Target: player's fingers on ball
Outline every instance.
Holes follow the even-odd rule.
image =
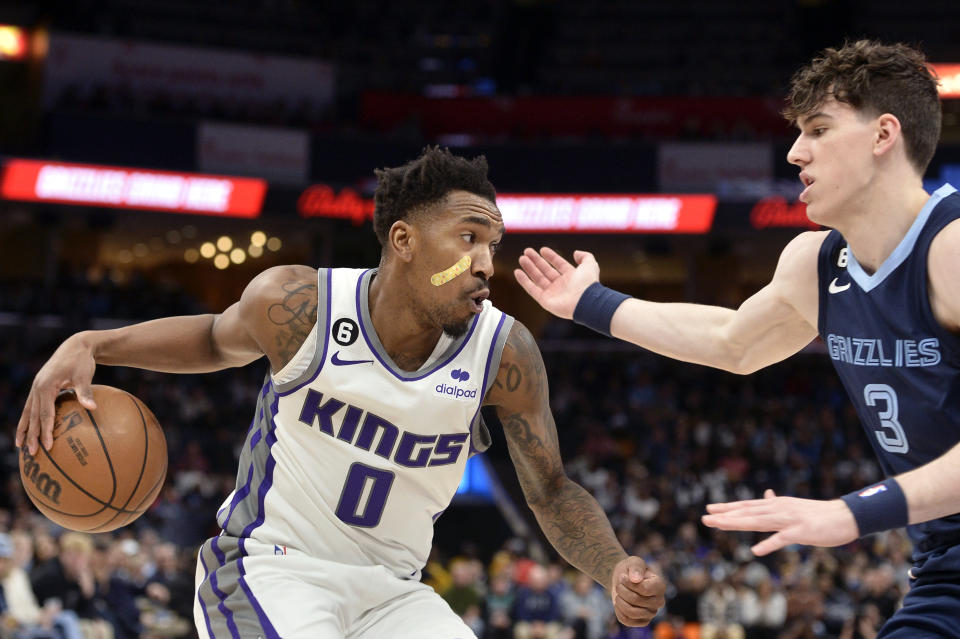
[[[78,383],[73,386],[79,402],[84,408],[90,410],[95,410],[97,407],[91,386],[87,383]]]
[[[53,431],[55,411],[53,398],[44,393],[38,396],[38,410],[40,422],[40,439],[45,448],[49,450],[52,446],[53,442]]]
[[[31,455],[37,454],[37,444],[39,437],[40,424],[37,403],[37,394],[31,391],[30,400],[30,414],[28,420],[28,425],[24,443]]]
[[[548,247],[543,247],[541,250],[541,255],[547,262],[561,273],[561,274],[575,269],[568,261],[555,251]]]

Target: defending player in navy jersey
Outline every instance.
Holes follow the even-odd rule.
[[[960,306],[960,196],[949,184],[928,195],[921,182],[939,139],[941,116],[936,80],[921,53],[907,46],[861,41],[825,51],[794,76],[786,115],[801,131],[786,159],[799,168],[809,219],[834,230],[800,234],[783,250],[772,281],[735,310],[691,304],[658,304],[631,298],[599,285],[599,268],[592,254],[575,252],[576,267],[548,248],[525,251],[515,277],[547,311],[670,357],[745,374],[779,361],[805,347],[819,332],[889,479],[839,499],[818,501],[766,494],[764,499],[710,505],[703,523],[721,529],[775,532],[753,548],[760,556],[794,543],[836,547],[865,534],[906,525],[915,545],[912,586],[902,608],[884,625],[880,637],[915,638],[955,636],[960,612]]]
[[[433,522],[452,500],[468,457],[490,445],[480,406],[496,407],[527,502],[558,553],[609,590],[619,620],[629,626],[647,625],[664,602],[664,582],[638,558],[626,556],[598,503],[564,473],[542,359],[530,331],[487,301],[495,251],[502,239],[503,225],[484,157],[469,161],[435,147],[405,166],[379,171],[374,228],[383,250],[379,269],[317,269],[305,266],[274,267],[254,278],[238,301],[221,314],[160,319],[115,330],[82,332],[65,341],[35,377],[16,435],[17,446],[51,447],[54,400],[61,388],[74,388],[85,407],[94,408],[90,385],[96,364],[133,366],[163,372],[198,373],[245,365],[266,356],[270,367],[242,450],[236,488],[216,515],[223,532],[202,545],[198,562],[195,619],[200,637],[235,638],[465,639],[474,635],[439,596],[418,580],[431,546]]]

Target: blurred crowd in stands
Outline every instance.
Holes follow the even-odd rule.
[[[622,629],[614,622],[608,594],[554,556],[539,553],[543,540],[510,538],[501,547],[485,548],[484,530],[456,545],[437,546],[423,575],[482,638],[654,639],[804,639],[815,638],[871,639],[907,590],[910,544],[900,530],[869,538],[839,549],[790,548],[759,560],[748,551],[757,536],[713,531],[698,523],[706,503],[759,496],[765,488],[796,496],[830,498],[870,483],[880,475],[867,442],[824,354],[806,354],[746,378],[677,363],[584,334],[564,323],[549,324],[541,342],[550,379],[552,403],[568,473],[591,491],[608,514],[624,546],[663,573],[669,583],[666,609],[648,629]],[[178,294],[153,291],[148,282],[134,279],[131,284],[84,292],[80,297],[105,296],[96,313],[58,328],[44,327],[35,312],[63,316],[75,305],[67,289],[46,299],[65,300],[40,309],[28,303],[30,288],[0,286],[0,316],[20,319],[0,327],[0,511],[0,631],[2,639],[191,637],[195,551],[204,539],[219,532],[213,515],[235,482],[237,453],[266,369],[260,364],[215,374],[175,376],[100,366],[94,381],[134,392],[154,411],[167,436],[170,462],[167,485],[146,515],[119,532],[91,536],[59,530],[35,511],[21,488],[12,436],[33,375],[65,336],[101,311],[108,317],[147,318],[200,308]],[[495,467],[510,469],[502,439],[487,454]],[[516,481],[506,472],[498,472],[505,485]],[[507,488],[522,505],[517,487]],[[456,506],[444,518],[458,517]],[[170,299],[169,309],[156,301]]]

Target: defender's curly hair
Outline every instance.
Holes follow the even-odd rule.
[[[889,45],[869,40],[859,40],[837,49],[828,47],[817,57],[794,74],[784,116],[794,124],[800,117],[812,115],[830,96],[872,116],[890,113],[900,121],[908,159],[923,174],[933,156],[941,131],[941,106],[937,89],[939,82],[936,75],[928,66],[924,53],[902,43]]]
[[[485,156],[481,155],[469,160],[451,153],[449,149],[436,146],[427,146],[418,158],[399,167],[375,170],[378,182],[374,197],[375,204],[373,227],[381,246],[386,246],[389,230],[394,223],[443,200],[451,191],[460,190],[470,192],[495,202],[496,190],[488,178],[488,165]]]

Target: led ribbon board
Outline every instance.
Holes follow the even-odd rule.
[[[130,209],[138,209],[244,218],[256,218],[260,215],[267,186],[265,179],[245,178],[118,167],[16,159],[7,162],[0,183],[0,197],[13,200],[46,202]]]

